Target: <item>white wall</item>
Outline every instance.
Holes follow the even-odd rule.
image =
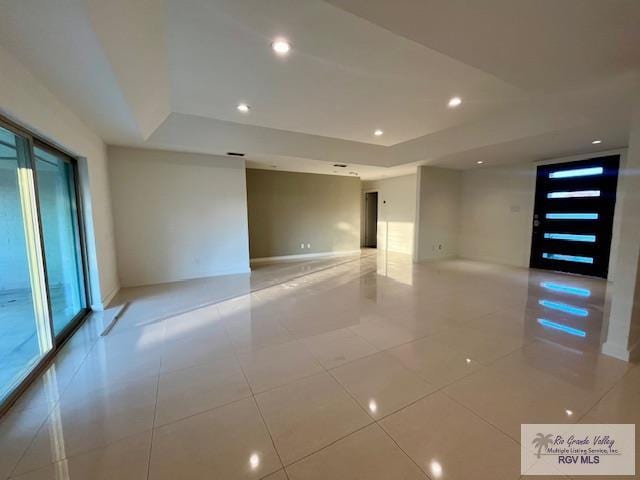
[[[54,143],[75,156],[82,157],[80,163],[83,203],[85,218],[89,264],[91,299],[92,307],[100,309],[118,290],[118,276],[116,266],[115,249],[105,146],[101,139],[66,106],[62,103],[34,76],[4,49],[0,46],[0,111],[6,116]]]
[[[458,250],[458,239],[460,203],[460,184],[461,172],[456,170],[441,168],[422,166],[418,168],[417,183],[417,199],[416,203],[417,233],[415,258],[419,261],[432,260],[456,257]]]
[[[386,249],[390,251],[404,253],[413,255],[414,251],[416,192],[416,174],[362,182],[362,233],[361,238],[364,242],[364,192],[378,191],[377,245],[379,249]]]
[[[610,313],[607,328],[607,338],[603,346],[603,352],[624,360],[640,361],[640,185],[640,177],[638,173],[640,166],[640,90],[635,100],[633,114],[630,128],[629,147],[620,171],[616,209],[617,225],[614,221],[614,235],[619,236],[614,244],[617,248],[611,255],[612,263],[616,265],[615,281],[608,285],[607,299],[611,299],[607,309]]]
[[[463,171],[461,179],[461,192],[459,257],[522,267],[528,267],[529,263],[536,175],[536,165],[529,164],[489,168],[481,167]]]
[[[148,285],[216,275],[249,272],[247,201],[244,160],[225,157],[131,148],[110,147],[108,152],[120,279],[122,286]]]

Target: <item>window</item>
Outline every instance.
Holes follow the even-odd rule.
[[[580,198],[593,197],[599,197],[601,193],[599,190],[584,190],[582,191],[565,191],[551,192],[547,194],[547,198],[552,199]]]
[[[561,254],[551,253],[546,253],[546,252],[542,254],[542,258],[546,259],[562,261],[571,262],[582,263],[593,264],[594,259],[591,257],[572,255]]]
[[[598,213],[546,213],[544,218],[551,220],[596,220],[600,217]]]
[[[603,175],[604,171],[603,167],[592,167],[588,168],[583,168],[564,170],[556,171],[549,173],[549,178],[566,178],[587,176],[596,175]]]
[[[586,242],[592,243],[596,242],[596,235],[586,234],[575,234],[553,233],[544,233],[544,239],[561,240],[569,241]]]

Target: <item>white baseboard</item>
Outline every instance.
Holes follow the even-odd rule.
[[[414,261],[417,263],[427,263],[441,261],[452,260],[459,259],[458,255],[453,254],[449,255],[440,257],[433,257],[417,259]]]
[[[177,283],[209,278],[241,274],[247,274],[251,273],[250,265],[247,265],[236,268],[225,269],[193,277],[184,277],[186,278],[179,277],[171,279],[161,279],[153,281],[134,282],[132,283],[125,282],[120,288],[132,288],[154,286]]]
[[[95,304],[91,305],[93,311],[104,311],[113,298],[116,296],[120,289],[120,287],[118,287],[104,297],[99,304]]]
[[[606,342],[602,346],[602,353],[609,356],[628,362],[630,359],[630,351],[626,347]]]
[[[360,254],[361,250],[357,250],[330,252],[326,252],[305,254],[301,254],[280,256],[266,257],[252,258],[250,263],[257,263],[255,264],[283,261],[291,261],[327,257],[336,257],[353,255]]]

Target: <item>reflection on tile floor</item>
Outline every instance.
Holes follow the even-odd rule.
[[[406,255],[368,256],[324,269],[224,302],[160,321],[113,331],[107,338],[98,336],[103,321],[91,318],[68,344],[45,374],[0,421],[0,479],[227,479],[505,479],[519,479],[519,432],[521,423],[640,423],[640,368],[601,354],[605,281],[463,261],[446,261],[415,266]]]

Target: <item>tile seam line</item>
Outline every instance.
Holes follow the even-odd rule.
[[[251,399],[262,421],[263,426],[269,436],[273,448],[280,464],[281,468],[284,472],[286,479],[289,480],[288,472],[287,473],[280,453],[277,448],[272,434],[261,410],[251,383],[250,383],[238,354],[233,348],[233,355],[249,389]],[[270,475],[277,472],[278,470],[273,471],[275,472],[270,472],[262,478],[265,478]],[[228,333],[225,326],[225,333],[228,337]]]
[[[370,425],[375,424],[396,446],[413,464],[417,467],[419,471],[423,473],[427,479],[431,480],[431,478],[420,466],[412,457],[407,454],[389,434],[382,426],[382,425],[378,422],[389,415],[379,418],[381,419],[376,419],[371,416],[360,404],[357,400],[335,376],[331,372],[327,370],[327,372],[334,380],[347,394],[355,403],[358,406],[372,419],[372,423],[362,428],[365,428]],[[436,392],[436,390],[415,401],[416,402]],[[404,409],[408,406],[405,406],[397,411]],[[356,432],[352,432],[351,434],[347,435],[348,436]]]
[[[147,473],[146,478],[149,480],[151,471],[151,464],[153,448],[153,443],[155,431],[155,427],[157,415],[159,396],[160,379],[160,375],[158,375],[156,381],[156,395],[154,407],[154,413],[153,417],[151,434],[147,464]],[[160,360],[160,366],[162,363],[162,357]]]
[[[51,416],[54,410],[59,405],[61,396],[70,386],[73,380],[84,363],[89,354],[93,349],[95,342],[94,340],[91,346],[83,356],[82,360],[74,371],[69,380],[67,385],[58,396],[40,424],[29,443],[10,470],[7,479],[13,478],[12,476],[20,463],[24,458],[27,452],[33,445],[38,435]],[[53,365],[57,356],[61,351],[57,353],[51,361],[50,369]],[[42,379],[46,373],[46,370],[37,378]],[[4,413],[7,415],[13,406]],[[65,459],[61,459],[52,463],[55,463]],[[27,408],[21,412],[28,410]],[[85,326],[82,324],[81,328]]]
[[[257,399],[250,384],[249,385],[253,395],[253,399],[258,409],[269,434],[271,436],[274,448],[279,458],[287,479],[289,479],[289,475],[286,468],[289,467],[319,452],[361,430],[376,423],[359,403],[335,377],[331,372],[314,357],[310,354],[313,359],[320,367],[322,371],[307,375],[287,383],[258,393],[257,395],[270,391],[285,387],[301,380],[307,379],[320,374],[328,374],[333,380],[352,400],[358,408],[360,408],[371,421],[365,425],[313,451],[285,465],[281,458],[266,421],[262,415]],[[244,374],[244,369],[240,363],[242,369]]]
[[[356,403],[367,415],[371,418],[368,414],[335,377],[331,372],[336,369],[357,361],[382,352],[381,351],[366,356],[355,359],[335,367],[328,369],[321,365],[324,371],[319,371],[305,375],[285,383],[274,386],[264,390],[254,391],[245,374],[241,364],[239,363],[243,375],[251,393],[248,395],[184,416],[159,425],[154,425],[154,429],[162,428],[193,417],[202,414],[225,407],[249,398],[254,397],[290,386],[294,383],[304,380],[326,373],[330,375],[337,383]],[[379,418],[381,420],[402,410],[403,409],[412,405],[432,394],[440,391],[454,383],[477,372],[470,372],[470,373],[452,382],[444,384],[431,392]],[[413,373],[426,383],[433,384],[431,381],[421,376],[403,365],[404,368]],[[209,362],[202,364],[198,364],[191,367],[187,367],[181,370],[200,367],[216,363],[214,362]],[[159,374],[160,377],[167,374]],[[372,423],[376,421],[372,417]]]
[[[116,443],[130,438],[134,436],[139,435],[147,431],[153,432],[155,428],[155,420],[157,405],[157,397],[159,381],[159,375],[152,374],[134,378],[129,381],[145,379],[154,377],[158,378],[156,385],[156,405],[154,408],[154,418],[150,429],[141,430],[107,442],[102,445],[83,450],[71,455],[51,461],[46,465],[42,465],[21,473],[17,476],[13,476],[15,470],[35,441],[38,435],[52,414],[54,409],[58,407],[59,399],[47,415],[31,441],[11,471],[7,479],[11,480],[20,476],[46,468],[66,460],[70,460],[79,456],[87,454],[97,450],[106,448]],[[88,392],[95,393],[98,391]]]
[[[486,419],[476,412],[469,407],[465,405],[443,390],[442,393],[446,396],[451,400],[466,410],[486,424],[500,433],[519,446],[521,445],[519,441],[515,439],[510,435],[505,432],[500,428],[495,425],[487,419]]]
[[[373,425],[375,425],[375,421],[372,421],[361,427],[360,427],[353,431],[340,437],[321,447],[309,453],[308,453],[285,465],[283,463],[283,468],[286,472],[286,469],[295,465],[316,454],[355,434]]]
[[[246,399],[287,387],[294,383],[314,377],[323,373],[329,374],[336,382],[355,402],[361,410],[370,417],[372,422],[344,436],[286,465],[283,462],[283,468],[294,464],[305,458],[326,448],[336,442],[374,423],[378,423],[383,420],[401,411],[438,392],[442,393],[450,399],[464,408],[500,432],[519,445],[519,443],[509,435],[480,415],[445,392],[446,388],[465,378],[466,378],[478,372],[472,372],[458,379],[443,385],[431,392],[377,419],[373,419],[369,414],[334,376],[332,371],[340,367],[385,351],[384,350],[345,363],[339,366],[328,369],[321,365],[324,371],[311,373],[286,383],[281,384],[265,390],[254,392],[248,379],[240,362],[238,361],[244,377],[250,390],[251,394],[241,398],[197,412],[187,416],[153,427],[155,429],[164,427],[192,417],[228,406]],[[584,414],[579,418],[581,419],[589,413],[602,398],[620,383],[622,377],[615,384],[602,394],[593,406]],[[407,369],[427,383],[431,382],[410,369]],[[480,369],[484,370],[488,367],[483,365]]]
[[[429,337],[429,335],[424,337],[420,337],[413,340],[396,345],[387,349],[381,349],[374,352],[345,362],[333,367],[327,368],[312,354],[313,360],[320,365],[325,372],[329,373],[334,370],[381,353],[386,353],[392,356],[393,359],[401,364],[404,368],[418,376],[422,380],[433,385],[432,381],[424,377],[417,372],[403,365],[390,351],[398,347],[404,346]],[[290,381],[262,390],[254,391],[249,382],[243,368],[243,374],[249,385],[252,394],[242,398],[243,399],[249,398],[249,396],[255,396],[285,387],[298,381],[312,377],[323,372],[310,373]],[[201,367],[214,364],[216,361],[201,362],[186,367],[159,373],[160,377],[176,373],[193,368]],[[236,402],[242,399],[237,399],[215,407],[209,408],[200,412],[175,420],[159,426],[160,427],[171,424],[189,417],[225,406]],[[430,393],[434,393],[443,389],[462,379],[474,374],[478,372],[471,372],[451,382],[444,384]],[[256,350],[257,352],[270,348],[285,345],[288,343],[303,342],[307,339],[303,338],[277,344]],[[395,411],[380,418],[384,418],[414,403],[415,401]],[[485,369],[489,366],[478,361],[480,365],[480,369]],[[236,357],[244,352],[235,352],[229,355]],[[364,341],[369,342],[355,332],[352,333]],[[427,394],[416,401],[417,401],[429,395]],[[371,344],[372,348],[378,348]],[[241,369],[242,364],[239,362]]]
[[[17,475],[10,474],[10,476],[6,477],[6,480],[16,480],[23,476],[29,475],[41,470],[45,469],[62,462],[72,460],[83,455],[86,455],[111,446],[115,444],[132,438],[147,432],[151,433],[154,428],[148,428],[131,434],[129,434],[116,440],[108,442],[103,445],[97,446],[71,455],[63,458],[61,458],[46,465],[41,465],[35,468],[28,470]]]
[[[629,364],[633,366],[631,366],[624,375],[623,375],[609,388],[604,391],[602,395],[598,397],[591,407],[587,410],[577,419],[576,424],[577,424],[581,421],[592,412],[595,407],[615,388],[622,383],[623,378],[627,376],[635,367],[633,364]]]
[[[246,380],[252,393],[251,395],[216,406],[172,421],[162,425],[159,425],[157,428],[163,427],[196,415],[204,413],[232,404],[238,401],[246,399],[251,396],[255,396],[288,386],[298,381],[312,377],[321,373],[322,372],[317,372],[311,373],[282,384],[277,385],[267,389],[254,392],[245,374],[241,363],[239,362]],[[333,378],[336,379],[331,373],[331,371],[341,367],[372,356],[380,353],[387,352],[395,348],[412,343],[430,336],[430,334],[407,342],[402,343],[386,349],[382,349],[376,352],[343,363],[335,367],[327,368],[316,358],[314,359],[322,368],[325,372],[330,373]],[[451,382],[444,384],[432,392],[419,398],[400,408],[378,419],[381,420],[402,410],[403,409],[408,407],[432,394],[440,391],[454,384],[459,381],[472,375],[478,372],[470,372],[470,373]],[[524,347],[519,347],[507,353],[488,363],[479,362],[482,370],[483,370],[502,359],[514,353],[518,350],[523,348]],[[191,368],[199,367],[213,363],[214,362],[204,362],[185,367],[167,372],[161,373],[160,376],[181,371]],[[432,383],[431,381],[423,377],[418,373],[408,368],[403,366],[403,367],[415,374],[427,383]],[[293,342],[304,342],[304,338],[288,341],[273,346],[282,345]],[[486,421],[485,419],[462,404],[461,405],[465,408]],[[368,341],[355,332],[352,333],[368,343]],[[487,422],[509,437],[512,438],[494,425],[489,422]],[[268,346],[258,350],[258,351],[270,348],[270,346]],[[237,352],[231,354],[237,358]],[[616,387],[615,385],[610,388]],[[286,330],[286,327],[282,327]]]

